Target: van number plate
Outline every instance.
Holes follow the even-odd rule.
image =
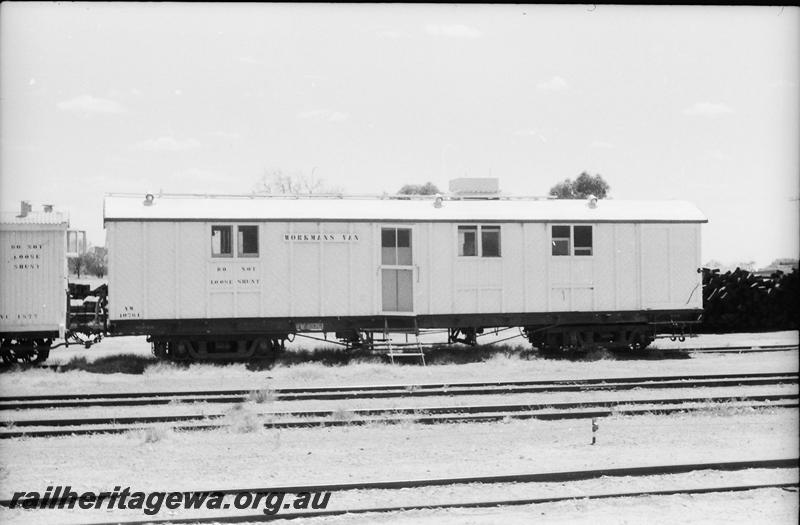
[[[320,322],[305,322],[303,323],[297,323],[296,326],[297,331],[323,331],[324,325]]]

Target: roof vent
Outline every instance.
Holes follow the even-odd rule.
[[[145,200],[143,201],[143,205],[147,206],[151,206],[153,203],[154,199],[154,195],[149,193],[145,195]]]
[[[597,207],[598,199],[597,197],[593,195],[589,195],[587,198],[587,206],[592,209],[594,209]]]
[[[437,193],[435,196],[434,205],[435,208],[441,208],[443,203],[443,197],[442,195]]]
[[[450,180],[449,185],[449,189],[452,195],[458,198],[475,198],[480,199],[497,198],[499,195],[499,178],[458,178]]]
[[[32,211],[32,207],[29,201],[21,201],[20,206],[20,215],[18,215],[18,218],[22,218],[27,216],[28,213]]]

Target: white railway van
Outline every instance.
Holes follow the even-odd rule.
[[[537,346],[565,347],[599,343],[614,346],[647,346],[657,332],[678,332],[701,315],[700,225],[708,220],[692,203],[679,201],[566,200],[497,198],[491,199],[395,198],[115,195],[104,200],[109,256],[109,319],[112,333],[149,335],[158,353],[175,356],[246,355],[271,350],[293,332],[314,331],[333,333],[344,340],[359,341],[376,331],[448,328],[452,339],[473,342],[475,334],[489,327],[519,326]]]
[[[68,219],[61,213],[52,211],[44,212],[30,212],[23,208],[23,213],[1,213],[0,218],[0,350],[4,363],[39,361],[46,359],[54,339],[65,336],[67,317],[67,237]]]

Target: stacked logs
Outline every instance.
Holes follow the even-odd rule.
[[[786,330],[797,330],[800,299],[800,292],[798,271],[794,269],[788,274],[778,271],[768,276],[759,276],[740,268],[723,273],[718,269],[703,268],[703,296],[704,314],[703,323],[698,327],[698,331],[708,333],[744,332]]]

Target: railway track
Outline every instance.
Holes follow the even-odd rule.
[[[362,482],[323,485],[277,486],[240,489],[215,489],[207,491],[191,491],[223,494],[227,496],[240,493],[278,493],[291,494],[324,492],[342,492],[356,490],[396,490],[471,484],[536,483],[558,483],[582,481],[601,478],[638,477],[673,475],[702,472],[733,472],[751,469],[766,469],[773,470],[798,468],[798,458],[716,463],[689,464],[542,473],[403,480]],[[507,500],[491,500],[382,507],[361,507],[302,512],[277,513],[273,515],[240,513],[235,515],[197,516],[189,518],[173,518],[123,521],[119,520],[112,522],[128,525],[142,525],[146,523],[209,523],[260,522],[274,520],[332,516],[348,514],[360,514],[452,509],[457,508],[481,508],[531,505],[581,499],[608,499],[612,498],[738,492],[770,488],[776,488],[796,491],[798,484],[797,480],[789,482],[766,483],[739,485],[721,485],[658,490],[597,493]],[[0,506],[10,507],[10,500],[1,500]]]
[[[705,347],[684,349],[688,352],[699,353],[755,353],[764,352],[787,351],[798,350],[798,344],[791,344],[789,345],[761,345],[753,346],[731,347]]]
[[[602,390],[622,391],[636,389],[656,389],[774,385],[798,383],[798,374],[794,372],[774,373],[677,376],[662,376],[545,381],[514,381],[438,384],[396,385],[370,385],[362,386],[268,389],[161,392],[141,392],[19,396],[0,397],[0,410],[67,408],[94,406],[128,406],[161,405],[173,403],[243,403],[261,392],[275,401],[365,399],[473,395],[500,395],[534,393],[571,392]]]
[[[477,405],[399,408],[385,408],[325,411],[266,412],[253,415],[264,420],[259,424],[265,428],[313,428],[352,425],[414,423],[433,424],[491,422],[514,419],[529,419],[552,420],[601,418],[615,415],[670,414],[680,412],[706,410],[715,405],[734,402],[736,408],[798,408],[798,394],[773,394],[735,397],[673,398],[530,404]],[[186,415],[146,416],[104,418],[66,418],[6,421],[7,431],[0,431],[0,439],[27,437],[50,437],[98,434],[116,434],[144,430],[148,427],[130,425],[200,422],[195,424],[173,426],[173,430],[186,431],[211,430],[229,427],[225,414],[191,414]],[[648,408],[628,408],[647,405]],[[45,427],[71,427],[54,429]],[[32,430],[14,430],[18,428]]]

